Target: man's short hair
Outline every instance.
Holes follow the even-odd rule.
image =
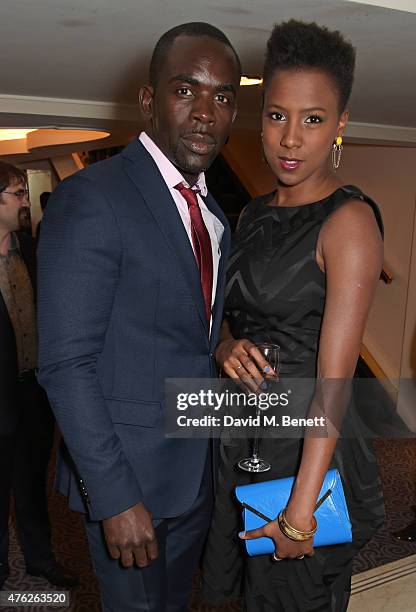
[[[164,33],[158,41],[155,46],[152,56],[149,69],[149,83],[155,89],[160,74],[169,52],[175,40],[180,36],[195,36],[193,37],[206,36],[212,38],[224,44],[230,48],[234,54],[240,75],[241,75],[241,65],[240,60],[233,46],[225,34],[213,25],[203,22],[191,22],[176,26]]]
[[[11,184],[21,182],[26,183],[27,181],[26,173],[22,170],[11,164],[0,160],[0,193],[9,187]]]

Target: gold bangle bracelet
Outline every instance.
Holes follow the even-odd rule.
[[[311,535],[302,536],[294,532],[290,532],[284,524],[284,523],[280,522],[279,525],[280,528],[282,533],[289,539],[293,541],[299,542],[303,542],[311,538],[313,536]]]
[[[317,522],[315,517],[313,517],[314,522],[314,526],[312,530],[308,531],[301,531],[297,529],[288,523],[285,514],[285,509],[279,515],[278,519],[278,523],[281,530],[284,535],[290,539],[294,541],[305,541],[313,537],[317,530]]]
[[[286,516],[286,507],[282,512],[282,517],[289,529],[301,535],[306,535],[308,534],[313,535],[316,533],[317,527],[317,522],[316,518],[312,514],[312,520],[313,518],[314,525],[312,529],[308,531],[303,531],[299,530],[289,523]]]

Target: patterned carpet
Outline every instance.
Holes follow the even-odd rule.
[[[380,464],[385,494],[388,520],[386,524],[361,552],[355,560],[354,571],[357,573],[416,553],[416,544],[399,543],[391,536],[391,532],[399,529],[414,519],[414,507],[416,503],[416,440],[401,439],[399,440],[377,440],[375,445]],[[50,509],[54,535],[54,545],[57,556],[64,565],[80,577],[82,584],[72,592],[71,606],[67,609],[73,612],[100,612],[98,588],[91,566],[80,517],[66,508],[65,498],[52,491],[50,499]],[[10,560],[11,574],[4,588],[10,590],[48,590],[48,585],[44,580],[29,577],[25,574],[23,559],[18,545],[12,518],[11,525]],[[198,593],[198,578],[196,575],[189,610],[193,612],[239,612],[242,608],[237,602],[233,605],[212,608],[201,604]],[[46,607],[35,606],[21,609],[30,612],[45,612]],[[1,611],[13,612],[16,608],[2,607]]]

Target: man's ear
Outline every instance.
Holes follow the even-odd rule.
[[[150,119],[153,114],[153,105],[154,89],[149,84],[140,88],[138,95],[139,106],[141,111],[146,119]]]

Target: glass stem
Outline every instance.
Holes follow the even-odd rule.
[[[253,443],[252,459],[254,463],[258,463],[259,459],[258,457],[259,451],[259,426],[257,425],[256,424],[255,429]],[[256,420],[260,415],[260,411],[259,407],[256,407]]]

